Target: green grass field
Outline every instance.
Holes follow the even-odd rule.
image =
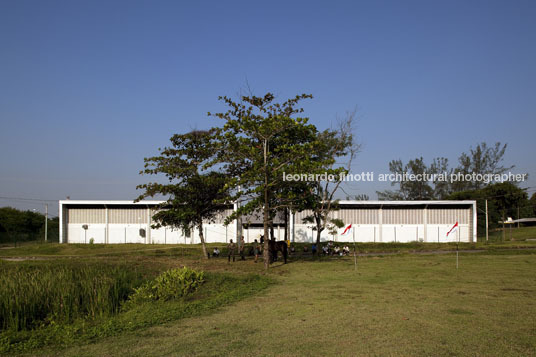
[[[460,254],[460,267],[456,270],[455,253],[411,255],[412,250],[429,250],[422,247],[402,249],[403,254],[358,258],[358,268],[356,273],[353,257],[312,259],[308,257],[294,258],[286,265],[275,263],[266,275],[261,264],[256,264],[250,259],[229,264],[225,258],[206,260],[200,258],[198,246],[110,246],[46,245],[42,247],[29,245],[14,249],[3,256],[48,256],[46,260],[31,264],[56,264],[78,261],[96,265],[120,260],[121,264],[132,264],[138,269],[157,272],[172,267],[185,265],[212,273],[210,281],[198,294],[187,300],[145,305],[132,311],[90,322],[78,322],[61,328],[58,335],[71,334],[70,338],[63,339],[50,332],[51,326],[25,336],[35,335],[36,346],[28,345],[19,352],[26,355],[75,356],[241,355],[282,356],[311,355],[324,356],[328,355],[459,356],[536,356],[536,250],[529,241],[521,245],[530,249],[510,249],[520,246],[517,242],[490,244],[491,248],[481,252]],[[2,264],[30,264],[23,261]],[[5,355],[13,355],[17,350],[10,350]],[[6,338],[6,334],[0,334],[0,342]]]

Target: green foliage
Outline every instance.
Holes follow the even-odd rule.
[[[345,225],[344,221],[340,219],[336,218],[334,218],[329,220],[330,223],[328,225],[329,234],[333,235],[334,236],[338,234],[338,229],[343,228]]]
[[[507,144],[501,145],[500,141],[496,143],[490,148],[485,142],[481,142],[473,149],[471,146],[469,154],[462,153],[459,159],[459,166],[455,169],[455,173],[469,174],[473,173],[482,174],[501,174],[513,168],[514,166],[505,167],[501,165],[507,146]],[[468,182],[458,181],[453,184],[453,191],[455,192],[467,190],[477,190],[482,188],[486,185],[481,181]]]
[[[485,234],[485,200],[488,199],[488,206],[489,228],[500,227],[499,221],[506,220],[509,216],[517,220],[519,212],[519,218],[531,217],[532,212],[527,193],[512,183],[507,182],[490,185],[482,189],[454,193],[446,198],[452,200],[477,200],[477,212],[478,230],[479,234]]]
[[[168,301],[158,300],[132,306],[129,310],[122,309],[119,313],[90,320],[80,319],[71,324],[63,323],[52,323],[31,331],[4,331],[0,337],[0,355],[17,351],[31,351],[41,347],[48,346],[59,348],[75,344],[78,345],[106,337],[116,336],[126,331],[137,331],[141,329],[187,317],[198,316],[206,314],[228,304],[238,301],[261,291],[274,282],[270,278],[256,274],[236,276],[228,274],[214,273],[207,273],[205,277],[206,281],[197,291],[185,297]]]
[[[315,161],[313,153],[318,132],[315,126],[308,123],[308,118],[296,116],[296,114],[302,113],[304,109],[296,107],[301,100],[312,98],[311,95],[303,94],[290,99],[282,103],[277,103],[273,94],[268,93],[263,97],[243,96],[238,103],[227,97],[219,97],[231,108],[225,113],[208,114],[226,120],[219,133],[219,138],[224,149],[219,152],[216,162],[222,165],[229,178],[228,185],[233,191],[233,200],[241,200],[246,202],[230,219],[235,218],[236,214],[250,213],[263,206],[267,212],[267,219],[274,216],[274,209],[287,206],[298,200],[296,193],[287,185],[285,190],[283,174],[306,172]]]
[[[395,181],[391,182],[392,186],[399,184],[399,189],[396,191],[390,191],[378,192],[379,199],[384,200],[423,200],[432,199],[436,196],[433,188],[430,182],[422,180],[424,181]],[[409,161],[405,166],[401,160],[394,160],[389,163],[389,170],[392,174],[401,173],[399,174],[407,173],[408,175],[413,174],[432,174],[442,172],[435,169],[433,164],[430,168],[427,166],[422,157]],[[434,162],[436,163],[443,162],[446,167],[447,159],[443,158],[436,158]]]
[[[45,216],[37,212],[27,211],[23,211],[9,207],[2,207],[0,210],[0,243],[7,243],[36,240],[44,240],[44,234]],[[50,241],[58,241],[59,233],[59,218],[48,219],[48,236]]]
[[[60,264],[20,263],[6,263],[0,264],[0,326],[2,330],[20,330],[31,329],[52,323],[69,323],[78,318],[92,318],[117,312],[120,307],[121,302],[125,300],[133,288],[141,283],[141,274],[135,270],[127,267],[103,265],[75,264],[64,262]]]
[[[124,309],[129,309],[136,305],[149,301],[154,301],[161,300],[165,301],[186,296],[192,293],[205,281],[204,272],[199,272],[189,268],[185,267],[166,271],[151,281],[147,282],[140,287],[135,289],[134,293],[129,298]]]
[[[195,131],[185,134],[175,134],[170,140],[173,146],[159,149],[161,155],[145,159],[145,169],[139,174],[164,175],[169,183],[151,182],[136,187],[145,191],[137,199],[138,201],[148,197],[160,195],[170,198],[160,206],[160,210],[152,217],[155,222],[154,227],[167,226],[178,228],[188,232],[197,227],[204,250],[203,256],[207,257],[203,232],[203,221],[213,221],[217,214],[225,210],[228,196],[227,178],[223,173],[205,170],[209,163],[217,152],[220,145],[214,134],[215,130],[206,131]]]

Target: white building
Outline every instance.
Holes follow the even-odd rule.
[[[322,240],[352,241],[361,242],[410,242],[414,241],[429,242],[451,242],[459,240],[463,242],[477,242],[477,224],[476,201],[340,201],[338,210],[332,212],[331,217],[340,219],[347,225],[352,224],[352,230],[349,235],[341,236],[343,229],[339,229],[339,235],[333,237],[326,231],[322,232]],[[312,237],[316,237],[316,232],[312,231],[311,225],[303,224],[302,219],[311,213],[305,211],[294,214],[291,225],[294,241],[299,242],[312,242]],[[457,221],[459,229],[447,237],[446,233],[453,227]]]
[[[109,244],[120,243],[169,244],[193,244],[200,243],[199,234],[197,230],[191,232],[189,236],[184,235],[181,230],[167,228],[151,229],[152,219],[157,207],[163,201],[143,201],[139,202],[127,201],[105,201],[63,200],[59,202],[60,222],[60,243],[105,243]],[[223,223],[224,218],[234,210],[231,206],[218,216],[214,223],[205,223],[204,228],[204,235],[207,242],[224,242],[228,239],[235,239],[236,221],[225,227]]]
[[[340,201],[338,210],[332,212],[331,217],[341,219],[346,225],[353,224],[351,234],[341,235],[344,228],[339,230],[339,234],[333,236],[326,230],[321,234],[322,240],[369,242],[409,242],[413,241],[432,242],[450,242],[459,240],[463,242],[476,242],[476,201]],[[152,217],[161,201],[92,201],[64,200],[59,202],[60,222],[60,243],[91,243],[196,244],[200,242],[197,230],[186,237],[182,231],[169,228],[151,229]],[[222,222],[231,214],[234,208],[230,206],[217,217],[216,221],[204,224],[206,242],[227,242],[231,239],[237,240],[237,224],[235,220],[226,226]],[[316,238],[316,232],[310,224],[305,224],[302,219],[311,213],[305,211],[291,214],[289,218],[289,234],[291,242],[313,242]],[[249,243],[263,235],[262,221],[257,215],[242,219],[244,239]],[[284,239],[285,225],[282,218],[275,218],[274,223],[274,234],[278,240]],[[453,234],[445,235],[457,221],[460,228]]]

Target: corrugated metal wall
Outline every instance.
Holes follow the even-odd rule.
[[[428,215],[427,224],[452,224],[457,221],[461,224],[471,224],[471,208],[457,208],[444,207],[440,208],[427,208]],[[384,207],[382,210],[382,224],[424,224],[424,207],[416,208],[410,208]],[[342,208],[332,212],[332,216],[340,219],[347,224],[351,223],[356,224],[379,224],[379,208]],[[310,210],[295,213],[295,220],[296,224],[303,224],[303,218],[311,214]]]
[[[100,224],[105,223],[105,208],[68,208],[68,223],[89,224]]]
[[[135,208],[109,208],[109,224],[144,224],[148,223],[147,207],[137,207]]]
[[[303,224],[303,219],[308,216],[312,214],[312,211],[310,210],[303,210],[305,211],[295,213],[295,220],[296,224]]]
[[[371,208],[354,208],[352,209],[341,209],[334,212],[333,216],[342,220],[346,225],[351,223],[356,224],[379,224],[379,210]]]
[[[147,207],[140,206],[131,208],[124,207],[120,208],[112,207],[108,208],[108,224],[144,224],[148,223]],[[65,218],[68,218],[68,223],[83,224],[91,224],[106,223],[106,208],[91,207],[89,208],[68,208]],[[224,219],[233,213],[233,209],[227,209],[216,216],[215,223],[223,223]],[[151,216],[155,214],[157,210],[151,207]]]
[[[461,224],[471,224],[471,208],[428,208],[428,224],[454,224],[457,220]]]
[[[382,224],[424,224],[424,219],[423,208],[383,208],[382,217]]]

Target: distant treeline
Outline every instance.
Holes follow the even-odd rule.
[[[0,244],[20,242],[25,241],[44,240],[45,236],[45,216],[40,213],[29,211],[23,211],[9,207],[4,207],[0,209]],[[57,242],[59,238],[59,218],[48,219],[47,230],[47,236],[48,240]]]
[[[485,204],[487,199],[488,207],[489,227],[494,228],[501,227],[500,221],[506,221],[509,217],[513,219],[536,217],[536,193],[533,193],[529,200],[528,193],[514,184],[509,182],[503,182],[490,185],[481,189],[454,193],[450,195],[447,199],[458,200],[476,200],[478,209],[478,229],[479,235],[485,234]]]

